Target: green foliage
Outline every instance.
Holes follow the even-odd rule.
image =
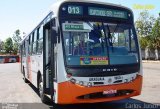
[[[9,54],[17,54],[17,53],[19,49],[21,39],[22,41],[20,34],[20,30],[19,29],[15,31],[12,38],[11,37],[7,38],[4,42],[0,40],[0,54],[6,54],[4,53]]]
[[[149,36],[152,32],[152,28],[154,24],[155,20],[156,19],[152,16],[148,14],[150,13],[147,11],[143,11],[145,12],[141,12],[137,21],[135,23],[137,31],[138,29],[138,34],[140,37],[144,37]]]
[[[145,12],[141,12],[138,20],[135,22],[136,28],[138,31],[138,35],[140,38],[140,44],[141,48],[145,49],[147,47],[150,49],[157,49],[155,48],[159,47],[160,43],[159,36],[160,38],[160,20],[156,19],[152,16],[150,15],[148,11],[143,11]]]
[[[157,48],[155,49],[160,48],[160,16],[156,21],[152,29],[152,39],[154,48]]]
[[[0,53],[1,53],[3,49],[4,51],[4,42],[0,40]]]
[[[140,45],[142,49],[145,49],[147,47],[148,43],[147,42],[147,38],[145,37],[140,37]]]
[[[20,34],[20,30],[19,29],[15,31],[12,38],[14,42],[13,47],[13,53],[16,54],[17,54],[17,53],[19,49],[21,39],[22,41]]]
[[[15,31],[12,38],[14,42],[15,43],[19,43],[22,39],[20,35],[20,30],[19,29]]]
[[[149,50],[153,50],[156,52],[154,53],[156,57],[154,58],[157,59],[159,58],[158,54],[158,50],[160,50],[160,17],[156,19],[152,16],[151,17],[147,11],[143,11],[145,12],[141,12],[138,20],[135,23],[137,31],[138,29],[138,34],[140,41],[140,45],[142,49],[144,49],[148,48]]]
[[[7,38],[4,44],[4,46],[5,52],[11,54],[13,51],[13,43],[12,38],[8,37],[10,38]]]
[[[13,54],[17,54],[19,49],[19,47],[17,43],[14,43],[13,46]]]

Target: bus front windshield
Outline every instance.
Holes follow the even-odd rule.
[[[98,22],[70,21],[64,21],[62,24],[64,49],[65,55],[65,57],[67,65],[110,65],[129,64],[133,64],[138,62],[138,56],[136,42],[136,36],[135,31],[133,25],[129,24],[119,23],[112,23]]]

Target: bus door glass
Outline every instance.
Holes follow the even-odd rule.
[[[38,65],[37,69],[38,68],[40,72],[43,72],[43,52],[42,54],[43,48],[43,26],[40,26],[37,30],[37,42],[36,40],[37,46],[37,52],[36,50],[37,57],[37,61],[36,59],[37,62],[37,67]]]
[[[45,45],[46,43],[45,48],[45,57],[46,63],[45,61],[46,65],[46,88],[49,88],[49,79],[50,65],[51,61],[50,63],[51,59],[50,60],[51,56],[51,52],[50,54],[51,48],[51,42],[50,29],[49,24],[47,27],[47,24],[44,28],[45,34]]]

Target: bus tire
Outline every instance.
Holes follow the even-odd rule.
[[[41,100],[43,103],[47,103],[48,101],[46,95],[45,95],[43,86],[42,77],[40,76],[38,83],[38,87],[39,95],[41,99]]]
[[[25,76],[25,71],[23,66],[23,78],[25,83],[28,83],[28,81]]]

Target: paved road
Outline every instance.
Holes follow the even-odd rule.
[[[142,95],[134,98],[140,100],[151,103],[160,103],[160,62],[158,63],[143,63],[143,71],[144,77],[143,82]]]
[[[144,81],[142,95],[137,97],[135,97],[128,99],[114,102],[104,103],[93,104],[73,105],[58,106],[56,105],[52,106],[51,104],[42,104],[40,99],[35,88],[32,85],[24,83],[22,78],[23,78],[19,71],[20,71],[20,69],[19,64],[15,63],[17,64],[0,64],[0,104],[0,109],[7,109],[4,107],[19,107],[14,109],[37,109],[35,108],[42,109],[48,109],[52,108],[59,109],[131,109],[136,108],[136,109],[140,108],[151,109],[151,108],[151,106],[155,108],[152,108],[153,109],[160,109],[160,106],[155,105],[156,103],[160,103],[160,63],[145,63],[143,64],[144,68]],[[11,103],[9,104],[4,104],[6,103]]]

